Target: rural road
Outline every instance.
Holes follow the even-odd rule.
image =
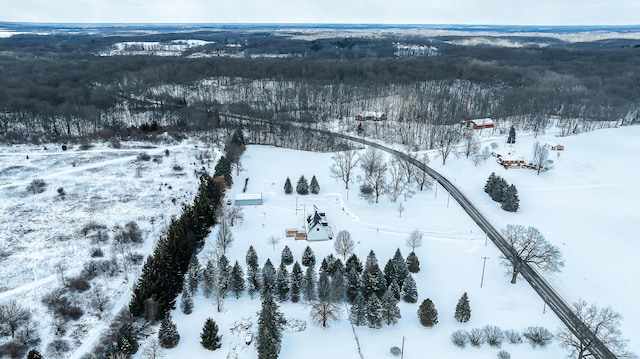
[[[492,225],[463,193],[446,178],[432,168],[403,152],[398,151],[378,143],[369,141],[363,138],[340,133],[300,126],[293,126],[303,129],[316,132],[324,135],[336,137],[374,147],[411,163],[425,172],[435,180],[448,192],[487,235],[506,258],[512,258],[513,254],[510,246],[497,229]],[[576,337],[592,343],[588,350],[595,359],[615,359],[616,357],[609,349],[575,313],[572,308],[538,272],[527,263],[523,263],[520,274],[542,298],[558,317]],[[238,119],[242,121],[261,122],[273,124],[279,124],[272,121],[244,117],[231,114],[220,114],[223,116]]]

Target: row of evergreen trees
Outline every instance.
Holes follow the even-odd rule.
[[[484,187],[484,191],[495,201],[501,203],[501,208],[506,211],[515,212],[519,209],[519,198],[517,189],[513,184],[509,185],[501,176],[497,175],[493,172],[489,177]]]
[[[301,195],[306,195],[310,193],[315,194],[319,194],[320,190],[320,187],[317,180],[315,175],[313,175],[310,184],[306,179],[303,174],[299,179],[296,186],[296,192]],[[285,194],[293,194],[293,189],[291,181],[289,177],[287,177],[284,186],[284,190]]]

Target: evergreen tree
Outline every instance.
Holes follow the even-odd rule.
[[[205,267],[202,272],[202,281],[203,293],[206,298],[208,298],[211,296],[216,279],[217,272],[215,264],[212,259],[208,259]]]
[[[487,181],[484,187],[485,194],[486,193],[490,195],[493,191],[494,187],[496,183],[497,177],[495,173],[496,172],[492,172]]]
[[[331,299],[331,285],[329,276],[326,271],[320,271],[317,287],[317,299],[322,302],[329,302]]]
[[[240,265],[237,260],[236,260],[231,273],[230,284],[231,289],[237,300],[245,289],[245,282],[243,269]]]
[[[276,272],[275,268],[270,260],[268,258],[263,267],[262,272],[262,291],[263,295],[268,292],[272,294],[272,291],[275,286]]]
[[[505,189],[502,202],[501,207],[504,211],[515,212],[519,209],[519,199],[517,190],[515,186],[512,184]]]
[[[194,254],[190,260],[186,275],[187,286],[188,286],[190,292],[193,294],[197,293],[198,286],[202,275],[202,269],[198,260],[197,256]]]
[[[281,322],[283,317],[279,310],[278,306],[272,297],[270,292],[268,292],[263,296],[262,307],[258,319],[257,349],[258,359],[277,359],[281,348],[282,334]]]
[[[288,271],[285,265],[281,264],[277,271],[276,276],[275,282],[276,294],[278,300],[283,302],[289,299],[290,289],[290,280]]]
[[[303,288],[303,296],[304,300],[308,302],[312,301],[316,299],[316,283],[317,281],[314,266],[307,267],[303,283],[304,287]]]
[[[297,183],[296,190],[297,193],[301,195],[305,195],[309,194],[309,186],[307,181],[303,174],[299,179]]]
[[[494,201],[498,202],[502,202],[504,198],[505,192],[508,186],[507,182],[502,177],[498,176],[497,175],[496,180],[491,193],[490,192],[490,196]]]
[[[201,340],[200,341],[201,345],[206,349],[213,351],[218,349],[222,346],[221,339],[221,335],[218,334],[219,330],[218,326],[212,318],[207,318],[203,327],[202,331],[200,335]]]
[[[391,283],[387,289],[387,292],[391,292],[396,300],[400,301],[400,292],[401,292],[400,288],[398,284],[394,278]]]
[[[374,292],[378,298],[382,298],[387,289],[386,280],[383,272],[379,270],[377,273],[376,277],[377,285],[378,290]]]
[[[386,288],[390,285],[392,281],[396,281],[396,285],[398,282],[398,278],[397,274],[396,269],[393,263],[393,259],[389,259],[385,265],[383,272],[385,279],[385,288]]]
[[[319,194],[320,188],[320,187],[317,180],[315,175],[313,175],[310,184],[309,189],[312,194]]]
[[[139,345],[133,331],[133,325],[126,323],[121,326],[118,333],[116,343],[117,341],[117,352],[125,355],[129,357],[137,352],[139,348]]]
[[[350,309],[349,318],[352,324],[359,326],[365,325],[368,323],[367,316],[367,311],[366,302],[364,297],[362,293],[358,293],[352,304]]]
[[[334,254],[330,254],[325,257],[321,263],[320,270],[320,272],[325,272],[329,275],[333,275],[335,271],[338,267],[342,266],[342,265],[341,261],[338,265],[338,260],[332,255]]]
[[[416,254],[412,251],[407,257],[406,262],[407,268],[410,273],[418,273],[420,270],[420,263],[418,258]]]
[[[416,303],[418,299],[418,295],[417,290],[416,283],[411,274],[405,280],[402,290],[402,298],[405,302],[410,303]]]
[[[469,321],[471,315],[471,311],[470,304],[467,293],[465,291],[458,302],[456,306],[454,317],[458,322],[464,323]]]
[[[230,288],[232,268],[226,256],[223,253],[218,260],[218,270],[217,274],[218,276],[217,285],[217,289],[219,294],[223,299],[226,295],[226,294]]]
[[[176,346],[180,340],[180,336],[178,332],[175,324],[169,315],[166,315],[162,321],[158,333],[158,341],[161,347],[166,348],[172,348]]]
[[[292,184],[289,177],[287,177],[284,186],[284,193],[288,195],[291,194],[292,194],[293,190]]]
[[[251,245],[248,250],[246,254],[246,260],[247,268],[252,270],[255,272],[258,270],[259,266],[258,257],[256,252],[253,246]]]
[[[286,244],[282,251],[281,256],[281,263],[283,263],[285,265],[289,265],[293,264],[293,259],[294,261],[293,255],[290,249]]]
[[[300,300],[301,288],[303,284],[303,275],[300,264],[296,261],[293,266],[291,274],[291,302],[296,303]]]
[[[401,253],[400,249],[398,248],[395,253],[393,259],[392,257],[393,270],[396,276],[396,279],[400,288],[403,286],[405,278],[409,275],[408,268],[406,262]]]
[[[361,292],[362,283],[360,275],[357,271],[356,266],[352,266],[349,270],[346,275],[346,298],[349,303],[353,304],[356,298]]]
[[[301,262],[302,265],[306,267],[314,266],[316,264],[316,260],[315,255],[310,246],[307,246],[303,252]]]
[[[398,306],[398,299],[396,299],[394,294],[391,290],[387,290],[383,296],[381,300],[381,315],[384,323],[388,325],[395,325],[401,317],[400,309]]]
[[[438,323],[438,314],[436,309],[432,301],[427,297],[420,305],[417,312],[419,320],[422,325],[426,327],[432,327]]]
[[[382,327],[382,305],[380,300],[377,296],[373,295],[366,301],[366,314],[368,326],[371,328],[377,329]]]
[[[377,275],[371,273],[365,270],[362,275],[362,282],[361,291],[364,297],[368,300],[372,296],[376,295],[380,288],[379,288],[378,284]]]
[[[345,267],[345,272],[347,273],[351,270],[352,266],[356,271],[359,275],[363,272],[363,267],[362,263],[359,259],[356,254],[352,254],[347,261]]]
[[[331,277],[331,301],[339,303],[344,301],[345,297],[345,285],[343,269],[339,267],[334,273]]]
[[[514,125],[513,127],[512,125],[509,131],[507,142],[508,144],[512,144],[516,143],[516,133]]]
[[[260,292],[262,288],[261,281],[261,272],[259,269],[255,270],[255,271],[248,267],[247,272],[247,277],[246,281],[247,289],[251,299],[253,299],[255,293]]]
[[[225,183],[227,187],[231,187],[233,182],[231,174],[231,167],[232,161],[223,155],[218,161],[215,167],[214,172],[214,177],[223,176]]]
[[[375,275],[379,269],[378,261],[374,252],[371,250],[367,257],[365,261],[364,270]]]
[[[187,286],[184,287],[182,294],[180,304],[180,308],[183,313],[188,315],[192,313],[194,304],[193,299],[191,292]]]
[[[33,349],[28,352],[27,359],[44,359],[44,357],[38,350],[34,349]]]

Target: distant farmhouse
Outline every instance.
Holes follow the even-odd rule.
[[[484,118],[486,119],[476,119],[472,120],[462,121],[462,125],[468,127],[466,128],[478,129],[480,130],[490,128],[494,128],[495,125],[493,120],[488,118]]]
[[[324,212],[320,212],[314,204],[314,213],[307,216],[307,240],[312,241],[322,241],[329,240],[333,238],[333,234],[331,229],[328,225],[326,218],[326,214]]]
[[[386,113],[378,112],[367,111],[356,115],[355,118],[358,121],[383,121],[387,119]]]
[[[564,146],[556,143],[547,143],[546,145],[551,149],[549,150],[556,151],[564,151]]]
[[[237,194],[235,195],[234,204],[237,206],[263,205],[262,194],[263,193],[243,193],[241,194]]]

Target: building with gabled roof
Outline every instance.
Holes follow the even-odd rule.
[[[326,219],[326,215],[324,212],[320,212],[318,208],[314,204],[314,213],[307,216],[307,241],[318,241],[329,240],[333,238],[333,234],[331,228],[330,228]]]

